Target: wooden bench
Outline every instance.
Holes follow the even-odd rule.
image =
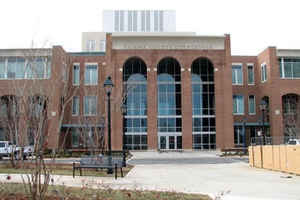
[[[82,170],[83,168],[90,169],[108,169],[106,170],[112,169],[115,174],[115,179],[117,179],[117,172],[119,167],[121,173],[121,177],[123,177],[123,172],[122,168],[126,166],[126,159],[124,164],[124,158],[121,156],[111,156],[111,162],[109,156],[97,155],[95,156],[85,156],[80,159],[79,165],[74,162],[73,163],[73,179],[75,176],[75,171],[78,170],[79,170],[80,174],[81,177],[82,175]]]
[[[226,156],[233,153],[237,154],[241,156],[242,155],[246,155],[248,151],[248,148],[227,148],[225,149],[221,149],[221,153],[222,152],[224,156]]]

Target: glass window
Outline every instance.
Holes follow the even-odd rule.
[[[156,9],[154,12],[154,31],[158,32],[156,31],[158,31],[159,19],[158,13],[159,15],[159,13]]]
[[[101,51],[105,52],[106,50],[106,41],[104,40],[100,40],[100,51]]]
[[[120,14],[119,12],[120,16],[119,22],[120,20],[119,24],[120,22],[120,27],[119,25],[120,29],[119,27],[121,33],[122,32],[124,31],[124,10],[120,10]]]
[[[9,79],[13,79],[16,78],[16,58],[8,58],[7,71],[7,76]]]
[[[119,30],[119,10],[115,10],[114,13],[114,31],[118,32]]]
[[[163,115],[181,115],[181,75],[180,66],[178,62],[174,59],[172,58],[164,58],[159,62],[158,67],[158,79],[157,77],[158,85],[158,115],[162,116]]]
[[[146,28],[145,25],[146,25],[145,21],[146,17],[146,15],[145,11],[141,11],[141,31],[144,32],[145,32]]]
[[[84,99],[84,115],[96,115],[97,109],[97,97],[95,96],[85,96]]]
[[[137,32],[137,11],[133,11],[133,31],[136,32]]]
[[[147,10],[146,13],[146,32],[150,32],[150,20],[151,22],[150,15],[150,10]]]
[[[266,64],[262,64],[261,67],[261,81],[263,82],[267,81],[267,71]]]
[[[244,136],[243,132],[242,127],[234,127],[234,144],[237,145],[243,145],[244,141]]]
[[[80,103],[79,105],[80,100],[79,102],[79,97],[78,96],[74,96],[73,98],[72,111],[72,115],[78,115],[79,113],[79,109]]]
[[[281,58],[278,60],[280,64],[280,77],[283,78],[292,78],[290,79],[296,78],[300,78],[300,59],[298,58],[293,59],[287,58]]]
[[[232,84],[235,85],[242,85],[243,83],[243,78],[242,65],[233,65],[232,68]]]
[[[233,95],[233,114],[244,114],[244,97],[241,95]]]
[[[73,85],[79,85],[80,83],[80,65],[78,64],[74,64],[73,67]]]
[[[248,84],[252,84],[250,85],[254,84],[254,66],[252,65],[248,65]]]
[[[132,20],[133,22],[132,17],[132,11],[128,11],[128,32],[132,32],[133,31],[133,27]]]
[[[78,128],[73,128],[72,131],[72,147],[79,147],[80,135],[80,130],[79,132]]]
[[[88,40],[86,46],[87,44],[87,49],[86,47],[87,51],[95,51],[96,49],[95,50],[96,45],[96,41],[94,40]]]
[[[249,114],[255,114],[256,112],[255,97],[254,95],[250,95],[249,98],[248,102],[249,106]]]
[[[98,74],[97,65],[92,65],[88,64],[90,65],[86,65],[85,72],[85,85],[97,85],[98,81]]]
[[[164,11],[159,11],[159,31],[161,32],[165,31],[163,29],[164,25],[163,27],[164,24],[164,20],[163,22],[164,16],[163,17]]]
[[[0,79],[5,79],[6,77],[6,59],[2,58],[0,58]]]

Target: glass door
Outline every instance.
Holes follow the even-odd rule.
[[[159,144],[160,148],[161,149],[166,149],[167,145],[167,137],[165,136],[160,136]]]
[[[168,146],[170,150],[171,150],[175,149],[175,145],[176,141],[175,140],[175,136],[168,136],[168,141],[169,145]]]

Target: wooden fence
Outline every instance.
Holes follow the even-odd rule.
[[[263,146],[249,146],[249,162],[250,166],[254,167],[267,169],[284,172],[296,174],[300,175],[300,145],[267,145]]]

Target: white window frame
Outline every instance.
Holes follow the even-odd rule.
[[[280,60],[280,64],[281,62],[280,66],[282,73],[282,78],[279,74],[281,80],[282,79],[295,80],[300,79],[300,77],[294,77],[294,73],[293,72],[294,70],[294,62],[292,62],[293,64],[291,67],[292,67],[292,77],[286,77],[285,74],[285,64],[284,59],[287,57],[281,57]]]
[[[232,85],[238,86],[242,86],[244,81],[243,74],[243,64],[241,63],[232,63],[231,71],[232,69],[233,71],[233,67],[236,66],[240,66],[241,68],[242,74],[241,81],[242,79],[241,83],[232,83]],[[235,73],[236,78],[237,77],[237,73]]]
[[[98,98],[96,95],[86,95],[88,96],[84,96],[83,101],[83,111],[84,111],[83,115],[86,116],[96,116],[97,114],[98,104],[97,106]],[[85,110],[86,111],[85,105],[86,97],[96,97],[96,113],[95,114],[89,113],[86,114]]]
[[[234,102],[234,97],[237,96],[237,97],[240,96],[244,98],[242,98],[243,100],[243,108],[244,112],[242,113],[234,113],[234,108],[233,111],[233,115],[244,115],[245,113],[245,100],[244,95],[240,95],[236,94],[238,95],[233,95],[233,100]],[[236,104],[237,106],[237,112],[239,110],[238,107],[238,103]]]
[[[256,115],[256,100],[255,95],[249,95],[248,98],[248,114],[251,115]],[[251,113],[250,110],[250,96],[253,96],[254,98],[254,113]]]
[[[80,84],[80,63],[73,63],[72,76],[72,82],[73,86],[79,86]],[[77,66],[79,67],[79,81],[76,85],[76,83],[74,83],[74,71],[75,73],[74,67]]]
[[[98,63],[85,63],[85,67],[84,76],[84,85],[89,86],[94,86],[98,85],[99,77],[98,70],[99,66]],[[85,73],[88,66],[92,66],[90,65],[96,65],[97,67],[97,73],[96,71],[97,76],[97,80],[95,84],[90,83],[86,83],[85,81],[86,81]]]
[[[100,40],[99,43],[99,50],[103,52],[107,51],[106,50],[106,40]],[[103,45],[103,49],[102,47]]]
[[[267,76],[268,78],[267,71],[267,67],[266,63],[262,63],[261,66],[261,71],[260,69],[261,73],[261,82],[263,83],[267,81]]]
[[[73,96],[72,103],[72,116],[78,116],[80,112],[80,96]],[[74,114],[73,112],[74,100],[75,97],[77,97],[79,101],[78,100],[78,105],[77,110],[78,108],[77,113]]]
[[[248,83],[248,85],[255,85],[255,75],[254,64],[252,63],[247,63],[247,77],[248,81],[247,79]],[[251,66],[252,66],[253,72],[253,83],[249,83],[249,78],[248,80],[249,75],[249,68],[248,67]]]
[[[91,40],[87,40],[87,50],[88,52],[95,51],[96,51],[96,40],[90,39]]]

